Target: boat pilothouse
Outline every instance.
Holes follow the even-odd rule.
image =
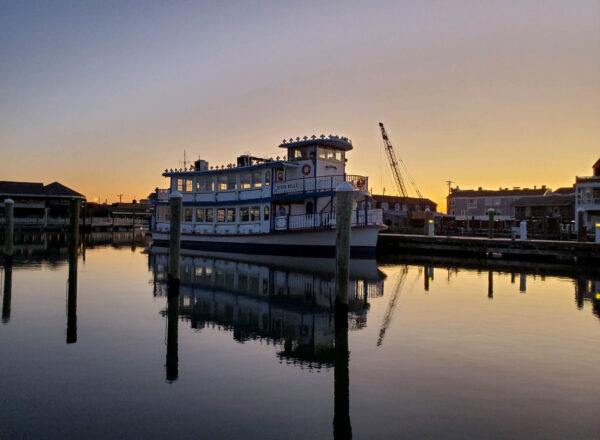
[[[381,210],[370,209],[367,177],[346,174],[346,154],[353,148],[350,140],[343,136],[316,136],[284,140],[279,147],[288,150],[285,158],[267,159],[246,155],[238,156],[237,163],[215,168],[203,160],[198,159],[190,169],[165,170],[163,176],[170,178],[170,188],[161,190],[157,189],[155,205],[152,237],[155,249],[168,248],[170,222],[168,202],[169,196],[175,192],[181,193],[183,200],[182,237],[182,250],[201,250],[284,255],[333,256],[335,252],[335,190],[340,183],[349,182],[355,187],[356,204],[353,216],[351,238],[351,253],[354,258],[374,256],[378,232],[383,227]]]

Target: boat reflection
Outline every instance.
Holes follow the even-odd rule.
[[[288,260],[271,256],[271,265],[261,264],[205,256],[187,257],[181,256],[181,279],[179,287],[179,300],[176,307],[169,301],[163,314],[171,323],[173,310],[194,329],[201,329],[208,326],[231,332],[235,341],[265,340],[278,348],[277,357],[282,361],[308,368],[328,368],[334,366],[335,354],[335,329],[334,322],[335,284],[333,268],[330,259],[319,262],[312,259],[293,258]],[[373,261],[362,261],[359,275],[351,271],[348,320],[350,330],[362,329],[366,324],[370,297],[382,296],[384,275]],[[156,254],[149,257],[153,273],[154,296],[170,297],[168,290],[167,255]]]

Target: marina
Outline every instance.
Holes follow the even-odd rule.
[[[593,438],[598,429],[595,413],[598,390],[599,357],[589,337],[598,331],[600,275],[595,267],[575,273],[556,265],[489,260],[399,256],[380,260],[362,260],[351,268],[347,335],[348,359],[335,353],[343,341],[335,330],[334,294],[334,268],[317,259],[261,257],[259,261],[220,253],[182,257],[179,299],[169,299],[166,254],[148,253],[142,239],[122,232],[112,243],[104,233],[83,237],[76,261],[69,257],[68,243],[62,240],[40,250],[30,239],[18,244],[11,264],[0,258],[0,280],[4,294],[0,340],[5,402],[0,420],[7,437],[107,438],[116,436],[193,438],[199,435],[226,438],[333,437],[334,418],[346,420],[354,438],[367,438],[374,432],[383,437],[493,437]],[[571,417],[573,400],[579,402],[578,417]]]

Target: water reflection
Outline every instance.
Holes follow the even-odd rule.
[[[7,258],[4,263],[4,277],[3,290],[2,313],[2,323],[6,324],[10,321],[11,311],[12,289],[12,263],[11,259]]]
[[[275,258],[260,260],[263,264],[204,256],[181,257],[181,277],[178,303],[174,304],[169,300],[163,314],[167,318],[170,335],[173,316],[177,315],[194,329],[199,330],[207,326],[231,332],[235,341],[242,343],[248,340],[263,340],[277,347],[277,357],[283,362],[316,369],[333,367],[336,359],[334,318],[335,286],[332,260]],[[369,298],[382,296],[384,275],[377,268],[375,263],[371,262],[353,272],[350,283],[348,318],[350,329],[360,329],[366,325]],[[169,296],[167,267],[168,255],[149,255],[149,263],[153,270],[153,290],[155,296]]]

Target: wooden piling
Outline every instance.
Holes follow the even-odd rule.
[[[70,213],[69,234],[69,238],[70,248],[77,249],[79,245],[79,227],[80,209],[81,201],[78,199],[72,199],[70,202]]]
[[[494,235],[494,222],[495,210],[491,207],[488,211],[488,224],[489,222],[488,229],[488,238],[492,239]]]
[[[12,256],[14,252],[14,201],[9,198],[4,200],[5,221],[6,221],[4,234],[5,238],[4,249],[4,254],[8,257]]]
[[[349,182],[342,182],[336,189],[336,302],[347,305],[348,301],[349,270],[350,250],[351,219],[354,200],[354,188]]]
[[[181,236],[182,208],[182,194],[178,192],[172,192],[169,199],[170,211],[170,231],[169,254],[169,280],[178,284],[180,277],[180,258]]]

